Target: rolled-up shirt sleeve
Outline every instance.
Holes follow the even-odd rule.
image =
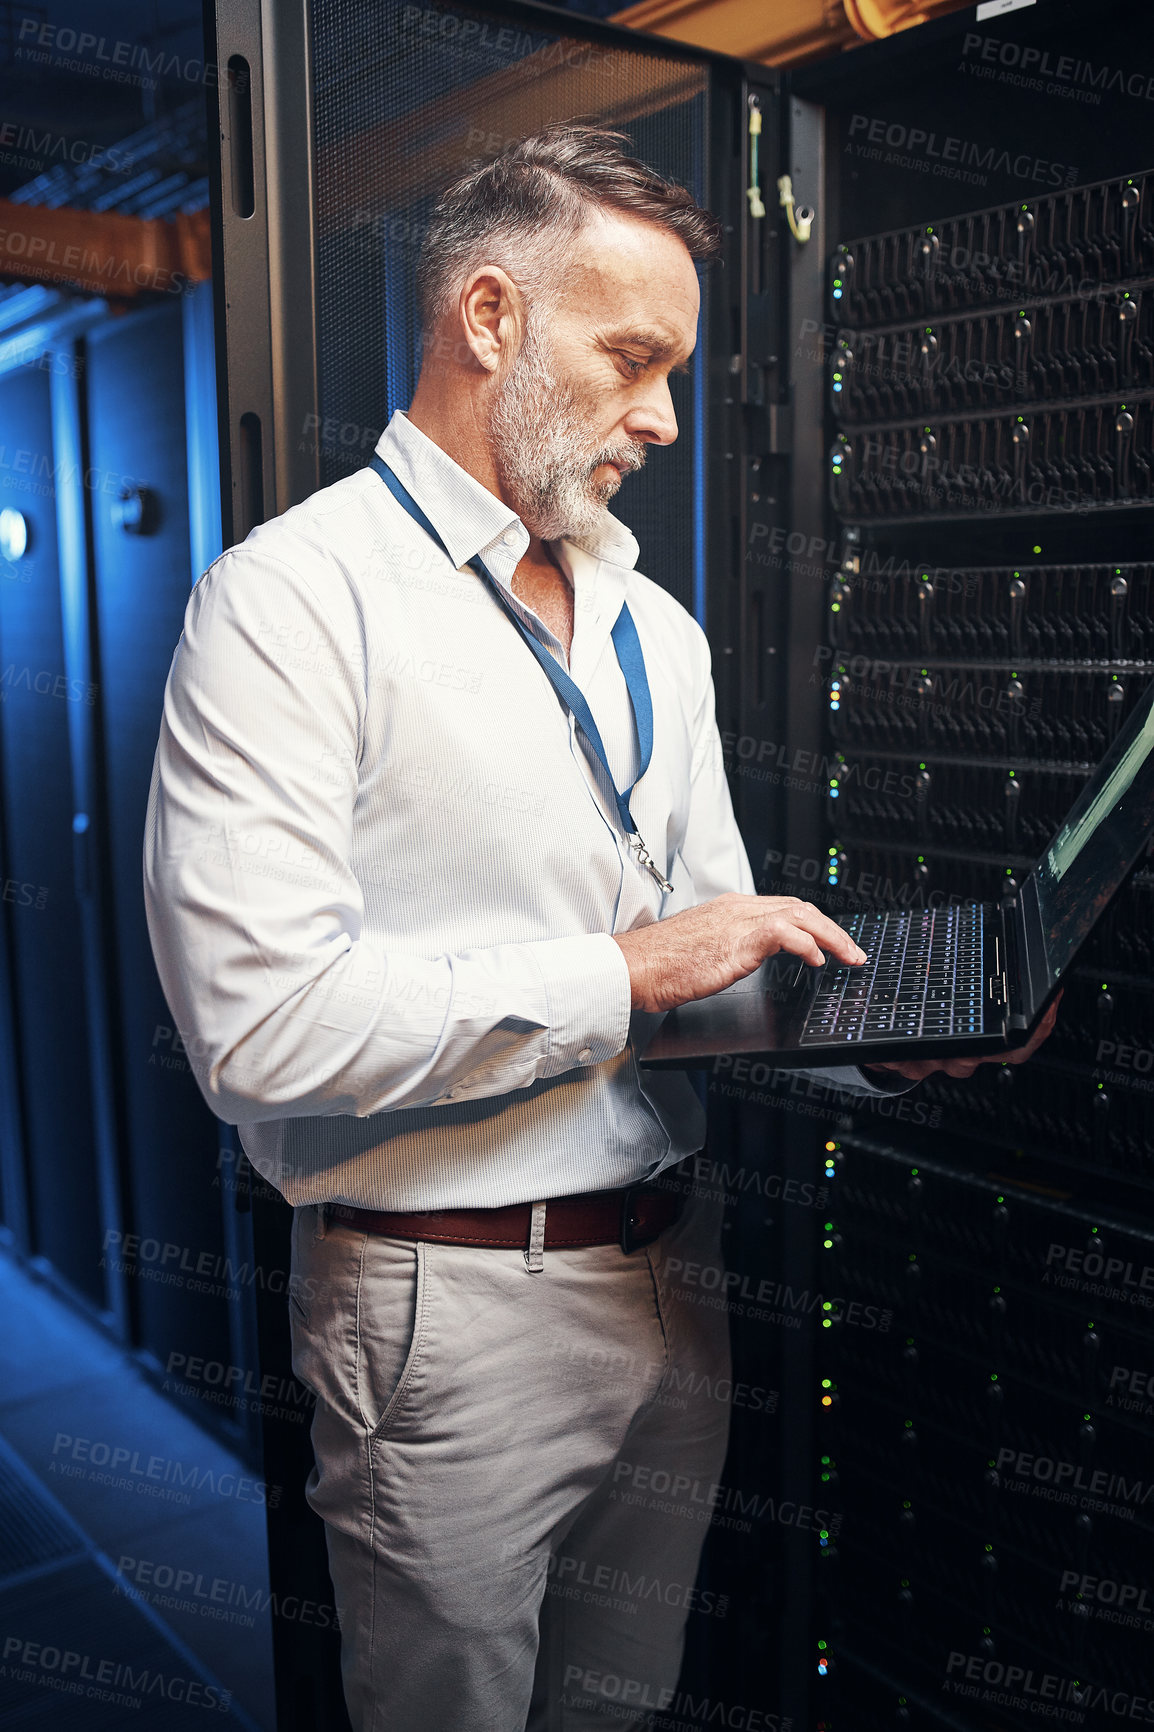
[[[734,814],[718,725],[707,638],[699,633],[700,666],[692,721],[693,747],[689,817],[681,855],[693,881],[698,904],[730,891],[756,895],[756,884],[743,840]],[[865,1075],[856,1065],[807,1069],[804,1073],[846,1093],[877,1095],[904,1092],[915,1085],[897,1077],[884,1083]]]
[[[225,554],[194,587],[167,682],[150,792],[144,848],[144,892],[151,940],[164,992],[201,1090],[213,1111],[230,1123],[341,1114],[356,1116],[507,1092],[622,1052],[628,1036],[631,991],[624,955],[608,933],[590,933],[427,955],[365,939],[363,895],[350,859],[368,684],[364,630],[346,586],[332,585],[341,611],[336,620],[301,573],[249,544]]]

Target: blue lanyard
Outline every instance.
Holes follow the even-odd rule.
[[[569,675],[519,618],[492,574],[479,557],[467,563],[488,583],[569,711],[585,735],[606,772],[628,842],[635,849],[640,864],[647,869],[666,893],[674,887],[660,872],[648,852],[632,818],[629,803],[632,792],[650,764],[653,740],[652,703],[642,649],[630,610],[624,600],[611,634],[631,703],[638,738],[640,762],[639,774],[626,790],[617,789],[601,737],[583,693]],[[369,463],[405,510],[449,557],[445,543],[415,500],[388,465],[375,453]]]

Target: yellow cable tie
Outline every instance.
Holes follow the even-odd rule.
[[[777,183],[780,204],[785,211],[790,231],[800,244],[809,241],[814,213],[803,207],[795,207],[791,177],[787,174],[779,177]]]

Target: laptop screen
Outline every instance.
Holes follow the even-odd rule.
[[[1060,976],[1154,832],[1154,682],[1144,692],[1114,742],[1043,855],[1034,872],[1051,977]]]

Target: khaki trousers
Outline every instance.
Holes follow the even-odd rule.
[[[728,1429],[729,1324],[713,1293],[676,1286],[672,1276],[688,1262],[720,1265],[720,1203],[691,1195],[678,1221],[649,1246],[624,1255],[617,1245],[545,1251],[543,1271],[531,1274],[522,1251],[409,1242],[357,1232],[310,1206],[295,1212],[290,1297],[295,1372],[317,1395],[308,1501],[324,1521],[340,1623],[345,1694],[355,1732],[568,1732],[643,1726],[650,1712],[673,1704],[688,1613],[725,1616],[725,1602],[694,1583],[721,1471]]]

